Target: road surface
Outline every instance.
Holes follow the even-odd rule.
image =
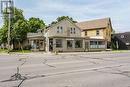
[[[20,54],[9,54],[11,55],[5,54],[1,54],[0,57],[0,87],[130,87],[130,51],[126,52],[97,52],[87,53],[83,52],[71,53],[62,53],[58,55],[53,54],[41,53]],[[13,79],[10,77],[17,73],[17,67],[19,67],[19,72],[21,79]]]

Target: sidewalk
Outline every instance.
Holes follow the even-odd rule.
[[[57,53],[47,52],[37,52],[23,53],[14,52],[7,54],[9,53],[2,53],[4,52],[0,53],[0,55],[36,55],[34,56],[40,55],[44,55],[42,54],[47,55],[67,55],[68,53],[68,55],[81,54],[79,55],[84,54],[82,55],[89,54],[105,54],[118,53],[126,53],[130,52],[130,50],[120,50],[122,51],[118,50],[120,51],[107,51],[93,52],[61,52],[63,53],[60,52],[56,54]]]

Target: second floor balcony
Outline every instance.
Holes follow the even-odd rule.
[[[44,37],[44,34],[42,33],[28,33],[27,36],[27,38],[40,37]]]

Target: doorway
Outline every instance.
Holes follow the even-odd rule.
[[[89,42],[86,41],[85,44],[85,51],[89,51]]]
[[[49,51],[53,51],[53,39],[49,39]]]

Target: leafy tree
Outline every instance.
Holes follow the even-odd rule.
[[[26,40],[27,33],[29,30],[29,25],[28,25],[26,20],[19,20],[14,24],[13,28],[14,26],[14,28],[11,35],[12,35],[12,40],[14,47],[18,45],[16,44],[23,43],[24,40]]]
[[[72,17],[66,16],[61,16],[57,18],[55,22],[54,20],[51,24],[56,24],[56,23],[61,21],[67,18],[71,20],[73,23],[77,23],[77,21],[75,21]]]
[[[30,32],[35,32],[39,29],[41,29],[45,27],[45,22],[44,24],[43,20],[41,20],[38,18],[30,17],[28,21],[24,18],[23,12],[22,10],[15,7],[13,8],[9,8],[12,10],[10,11],[14,13],[14,16],[11,15],[11,42],[14,46],[15,49],[16,44],[17,46],[19,42],[22,43],[23,43],[24,40],[26,40],[27,33]],[[8,25],[8,16],[7,14],[3,14],[3,20],[4,24],[0,30],[0,43],[7,43],[7,39]]]
[[[45,26],[45,24],[42,19],[41,21],[39,18],[32,17],[30,18],[29,18],[28,22],[30,30],[28,31],[33,32],[35,32],[33,33],[37,32],[38,29],[43,29]]]
[[[14,8],[11,8],[11,12],[13,12],[14,13],[14,16],[11,15],[11,37],[13,38],[11,39],[12,41],[11,42],[15,43],[15,42],[13,42],[13,41],[16,41],[14,40],[15,38],[14,38],[15,36],[12,35],[16,35],[14,34],[15,32],[19,32],[15,30],[18,28],[15,26],[16,23],[19,23],[19,20],[25,20],[24,16],[23,16],[23,11],[20,9],[14,7]],[[3,26],[2,27],[0,31],[0,40],[2,40],[0,41],[1,43],[7,43],[7,32],[8,32],[8,15],[7,14],[3,14],[3,22],[4,22]],[[19,33],[20,36],[22,34],[24,35],[23,33]],[[21,26],[19,26],[19,29],[21,29]],[[22,38],[21,40],[23,40]],[[13,11],[14,11],[14,12]],[[4,12],[5,13],[5,12]],[[23,21],[22,22],[23,22]],[[27,23],[26,23],[27,24]],[[16,28],[16,29],[15,28]]]
[[[7,41],[7,27],[6,29],[4,25],[0,30],[0,44],[8,42]]]

